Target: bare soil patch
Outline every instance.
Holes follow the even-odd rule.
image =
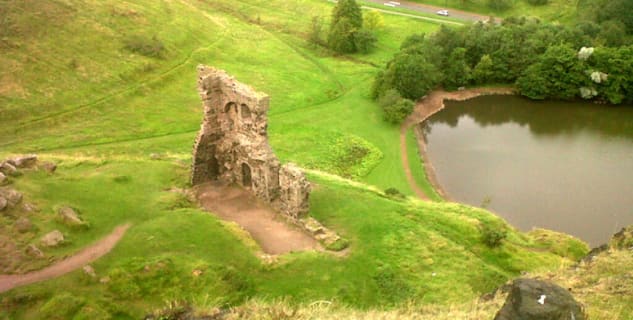
[[[275,255],[296,251],[313,250],[323,250],[318,242],[304,231],[286,221],[267,205],[245,190],[235,186],[231,186],[218,182],[208,182],[195,187],[196,197],[205,209],[215,214],[224,220],[235,222],[248,232],[259,245],[265,253]]]
[[[115,228],[111,233],[94,244],[85,248],[76,254],[58,262],[44,269],[20,275],[0,275],[0,293],[5,292],[14,288],[58,277],[82,267],[98,259],[112,250],[131,225],[125,224]]]

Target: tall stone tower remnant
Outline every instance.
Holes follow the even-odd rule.
[[[202,124],[194,145],[191,182],[194,186],[209,181],[219,181],[230,184],[237,184],[250,191],[258,198],[270,204],[276,210],[292,218],[298,218],[309,211],[309,201],[310,186],[304,174],[297,166],[290,164],[281,165],[268,143],[267,128],[267,111],[269,107],[269,97],[237,81],[224,71],[205,66],[199,66],[198,89],[203,102],[204,115]]]

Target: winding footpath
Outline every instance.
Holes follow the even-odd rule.
[[[121,239],[131,225],[132,224],[124,224],[117,227],[108,235],[92,245],[83,249],[74,255],[69,257],[43,269],[24,274],[12,275],[0,275],[0,293],[8,291],[14,288],[58,277],[78,269],[98,259],[111,251],[114,247]]]
[[[444,100],[462,101],[484,95],[508,95],[515,94],[514,89],[507,87],[499,87],[497,88],[478,88],[449,92],[442,90],[437,90],[433,91],[418,101],[412,113],[405,119],[400,128],[400,148],[402,165],[409,185],[418,197],[423,200],[429,200],[430,198],[423,191],[416,182],[411,172],[409,160],[407,156],[406,134],[409,129],[419,124],[445,107]],[[426,144],[416,131],[417,141],[421,156],[425,167],[425,171],[428,179],[435,189],[445,200],[447,196],[435,178],[434,170],[426,154]]]

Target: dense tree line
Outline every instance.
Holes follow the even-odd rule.
[[[509,18],[499,25],[488,23],[478,23],[459,28],[442,27],[434,34],[427,36],[422,34],[411,36],[402,43],[401,49],[377,76],[374,83],[373,96],[378,99],[391,89],[395,89],[403,98],[414,100],[418,99],[437,86],[453,89],[467,85],[500,84],[515,84],[521,94],[534,99],[562,99],[567,100],[576,98],[593,99],[616,104],[633,102],[633,46],[612,46],[618,44],[604,43],[599,25],[593,25],[598,29],[588,33],[586,22],[573,27],[541,22],[535,19]]]

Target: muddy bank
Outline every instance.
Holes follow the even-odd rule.
[[[427,195],[424,195],[420,188],[412,177],[407,157],[405,139],[406,133],[410,128],[415,126],[414,131],[420,153],[421,160],[423,161],[426,175],[428,180],[439,195],[446,200],[451,200],[449,195],[443,189],[437,180],[433,166],[428,157],[426,150],[426,143],[422,132],[418,125],[445,107],[444,100],[462,101],[485,95],[511,95],[515,94],[515,89],[507,87],[493,87],[489,88],[476,88],[450,92],[439,89],[432,92],[418,101],[413,111],[405,120],[401,126],[400,134],[401,142],[401,153],[403,166],[407,175],[407,179],[409,184],[419,197],[425,200],[429,199]]]

